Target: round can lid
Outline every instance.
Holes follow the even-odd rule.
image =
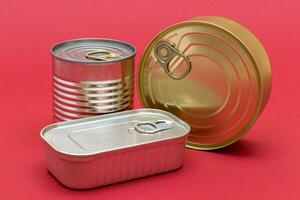
[[[104,63],[117,62],[126,59],[135,55],[136,51],[135,47],[128,43],[120,41],[110,39],[92,38],[83,38],[81,39],[77,39],[65,41],[55,45],[52,47],[51,52],[55,58],[69,62],[90,63]]]
[[[199,17],[173,25],[160,32],[150,43],[145,50],[139,63],[138,82],[139,95],[142,106],[167,110],[190,124],[191,130],[187,140],[187,146],[191,148],[206,150],[222,148],[238,140],[251,127],[266,103],[270,93],[271,85],[271,67],[266,52],[256,37],[245,28],[236,22],[222,17],[209,16],[207,17]]]

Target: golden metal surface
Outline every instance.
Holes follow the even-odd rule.
[[[183,78],[190,72],[191,68],[191,63],[190,59],[177,49],[167,42],[163,41],[164,42],[160,42],[155,46],[154,53],[154,54],[161,66],[165,71],[168,76],[173,79],[179,80]],[[173,74],[170,70],[170,62],[174,59],[176,59],[176,57],[182,57],[187,65],[185,70],[179,75]]]
[[[263,109],[269,97],[271,86],[271,67],[266,52],[256,37],[245,28],[236,22],[222,17],[210,16],[206,17],[199,17],[173,25],[160,32],[151,42],[145,50],[139,63],[138,82],[139,95],[141,103],[144,107],[148,107],[166,110],[176,115],[188,123],[192,128],[187,140],[187,146],[191,148],[206,150],[222,148],[236,141],[247,132]],[[175,55],[168,61],[167,68],[156,55],[157,45],[163,42],[172,46],[186,57],[191,63],[190,71],[186,74],[185,73],[189,67],[187,60],[179,54]],[[169,57],[168,49],[160,52],[162,57]],[[186,75],[180,78],[171,78],[170,74],[176,76]]]

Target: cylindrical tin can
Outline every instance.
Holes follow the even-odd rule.
[[[139,63],[138,86],[141,103],[144,107],[158,108],[169,111],[188,123],[192,128],[187,140],[187,146],[195,149],[208,150],[221,148],[231,144],[246,134],[266,105],[271,91],[271,66],[267,55],[262,45],[252,33],[240,24],[227,18],[215,16],[208,16],[195,18],[172,25],[156,35],[145,50]]]
[[[41,132],[41,136],[45,142],[46,149],[47,165],[49,171],[63,184],[68,187],[78,189],[84,189],[102,186],[178,169],[183,165],[185,149],[185,139],[190,129],[189,125],[168,112],[154,109],[139,109],[86,118],[58,123],[47,126]]]
[[[85,38],[65,41],[54,46],[51,51],[53,60],[53,97],[54,121],[62,121],[76,119],[96,115],[118,111],[131,108],[133,91],[133,79],[134,57],[137,50],[130,44],[115,40],[107,39]]]

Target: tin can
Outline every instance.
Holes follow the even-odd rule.
[[[144,51],[139,64],[138,81],[138,87],[140,100],[143,107],[159,108],[171,112],[191,125],[191,131],[187,140],[187,147],[204,150],[218,149],[233,143],[246,134],[266,105],[271,91],[271,66],[267,55],[262,45],[254,35],[239,23],[223,17],[213,16],[197,17],[171,26],[157,34]]]
[[[51,51],[53,60],[53,95],[54,121],[62,121],[75,119],[113,112],[131,108],[132,103],[133,85],[133,79],[134,57],[137,50],[130,44],[116,40],[106,39],[93,39],[85,38],[65,41],[54,46]]]
[[[164,111],[153,109],[139,109],[86,118],[58,123],[47,126],[41,132],[41,136],[45,142],[46,149],[47,165],[50,172],[59,181],[64,185],[71,188],[80,189],[92,188],[142,177],[177,169],[182,166],[184,157],[186,136],[190,130],[189,125],[173,115]]]

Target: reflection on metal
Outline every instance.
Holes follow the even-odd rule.
[[[47,166],[50,172],[60,182],[70,188],[83,189],[97,187],[146,176],[152,175],[177,169],[183,165],[185,148],[185,143],[186,137],[190,129],[189,125],[168,112],[154,109],[139,109],[92,117],[53,124],[46,127],[41,131],[41,136],[45,142],[47,161]],[[143,124],[153,124],[157,129],[149,131]],[[140,127],[141,131],[132,131],[133,127]]]
[[[271,67],[266,52],[261,44],[252,33],[236,22],[222,17],[209,16],[207,17],[199,17],[184,21],[167,28],[155,36],[144,52],[139,63],[138,82],[138,88],[141,104],[145,107],[163,109],[174,114],[191,125],[191,132],[188,137],[187,146],[191,148],[206,150],[222,148],[236,141],[246,133],[253,124],[265,106],[271,90]]]
[[[135,48],[129,44],[118,41],[106,39],[78,39],[60,43],[52,48],[53,60],[53,93],[54,115],[55,121],[61,121],[74,119],[113,112],[131,108],[133,91],[133,72]]]

